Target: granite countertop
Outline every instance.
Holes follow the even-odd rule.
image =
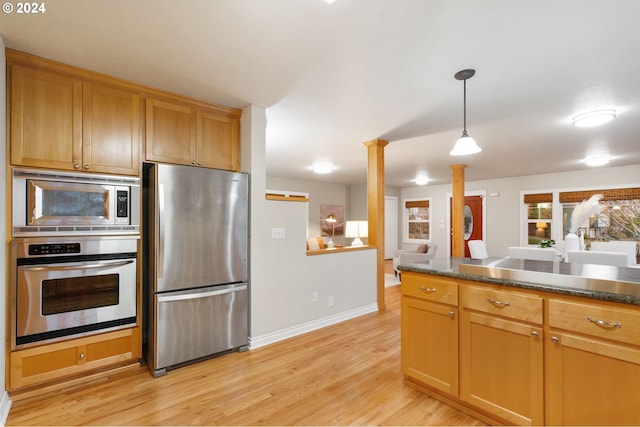
[[[489,258],[482,260],[452,257],[448,258],[439,258],[423,262],[402,264],[397,267],[401,271],[407,271],[451,277],[480,282],[588,298],[640,305],[640,268],[622,267],[588,264],[575,264],[556,261],[543,261],[508,258]]]

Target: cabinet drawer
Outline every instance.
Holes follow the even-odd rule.
[[[430,275],[408,272],[403,272],[401,279],[401,288],[403,296],[409,296],[432,301],[444,303],[456,306],[458,305],[458,286],[456,282],[450,279]]]
[[[515,291],[505,290],[496,290],[489,287],[463,286],[460,291],[461,295],[461,305],[466,308],[532,323],[538,324],[542,324],[543,320],[543,298]]]
[[[634,345],[640,345],[640,310],[635,310],[622,307],[593,303],[579,303],[549,299],[549,323],[551,327],[580,333]]]

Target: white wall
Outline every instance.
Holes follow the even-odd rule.
[[[6,185],[6,94],[6,73],[5,46],[2,37],[0,37],[0,146],[0,183],[0,188],[5,189]],[[6,226],[0,227],[0,238],[4,243],[0,248],[0,268],[0,275],[3,279],[7,277],[7,249],[9,245],[9,241],[6,232]],[[6,343],[6,296],[7,290],[6,286],[0,294],[0,338],[2,343]],[[0,424],[4,425],[6,421],[11,403],[4,386],[2,388],[3,392],[0,401]],[[0,224],[6,224],[6,208],[0,209]],[[7,371],[3,368],[0,373],[0,384],[5,385],[6,381],[5,372]],[[5,351],[1,351],[0,356],[3,366],[6,366]]]
[[[251,173],[251,201],[250,302],[251,306],[250,337],[251,348],[255,348],[269,343],[376,310],[376,249],[322,255],[306,256],[307,223],[313,208],[319,221],[319,204],[346,204],[346,187],[342,185],[325,187],[323,183],[303,183],[298,187],[292,183],[270,178],[268,187],[265,172],[265,145],[266,123],[265,109],[251,105],[243,111],[241,133],[242,171]],[[271,201],[265,199],[265,189],[309,192],[311,199],[310,203]],[[274,227],[285,228],[285,238],[273,240],[271,232]],[[333,297],[334,307],[328,307],[328,297]],[[318,302],[312,302],[312,294],[318,292]]]
[[[272,190],[303,192],[309,194],[308,211],[308,217],[309,237],[321,237],[320,222],[321,218],[320,209],[320,205],[336,205],[343,206],[344,210],[345,219],[351,219],[350,212],[350,207],[348,197],[348,188],[343,184],[334,184],[315,181],[304,181],[267,176],[267,189]],[[343,235],[337,236],[333,239],[335,244],[342,245],[346,243]],[[326,242],[330,239],[324,236],[324,241]]]
[[[556,189],[570,190],[593,189],[612,187],[640,186],[640,164],[625,167],[595,168],[587,170],[553,174],[516,177],[501,179],[465,182],[465,192],[486,191],[486,231],[485,238],[489,256],[506,256],[507,247],[523,244],[520,231],[521,219],[520,208],[521,204],[520,191],[550,191]],[[451,185],[428,186],[405,188],[401,190],[401,198],[432,197],[432,242],[438,244],[438,257],[447,256],[449,233],[449,224],[447,207],[448,201],[447,196],[452,190]],[[402,248],[407,249],[415,248],[416,245],[407,244],[401,241]],[[398,232],[402,233],[402,223]],[[496,193],[500,195],[490,196]],[[403,218],[401,213],[400,222]]]

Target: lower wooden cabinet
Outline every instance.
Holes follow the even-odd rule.
[[[402,276],[402,299],[401,318],[402,326],[401,345],[402,349],[401,358],[402,372],[406,375],[443,392],[454,395],[458,395],[458,311],[457,307],[458,287],[455,281],[406,272]]]
[[[401,360],[402,372],[406,375],[434,388],[453,395],[458,395],[458,331],[457,308],[449,306],[407,297],[403,297],[402,304],[402,355]]]
[[[543,298],[512,291],[504,291],[486,287],[465,286],[460,289],[461,318],[460,323],[460,359],[461,399],[510,423],[518,425],[540,425],[544,423],[543,359]]]
[[[136,363],[141,356],[140,335],[139,327],[137,327],[45,345],[11,352],[9,356],[9,391],[24,387],[52,381],[95,370],[106,369],[131,363]]]
[[[402,275],[401,351],[402,369],[408,384],[433,395],[488,422],[518,425],[640,425],[640,308],[633,305],[549,293],[404,271]]]
[[[546,423],[557,425],[640,425],[640,407],[638,401],[640,391],[640,313],[618,304],[596,304],[556,299],[549,299],[549,317],[550,331],[547,343]]]
[[[620,345],[600,340],[551,331],[548,348],[547,392],[546,423],[550,425],[640,425],[639,389],[640,385],[640,349]]]

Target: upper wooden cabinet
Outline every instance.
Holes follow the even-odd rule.
[[[154,89],[90,71],[8,49],[6,53],[8,76],[9,157],[11,165],[66,170],[139,176],[143,151],[146,161],[182,164],[240,171],[240,110],[216,105]]]
[[[140,97],[136,94],[130,92],[93,83],[84,83],[83,88],[83,132],[82,169],[92,171],[108,173],[139,175],[141,143],[140,139],[141,129],[141,116]],[[74,168],[77,169],[78,162],[74,161]]]
[[[10,157],[12,165],[116,174],[138,175],[140,170],[141,112],[139,95],[131,91],[104,84],[84,81],[72,75],[49,70],[40,63],[31,67],[11,63],[9,54],[10,92]]]
[[[201,106],[180,102],[148,97],[146,103],[146,139],[145,160],[198,166],[239,171],[239,114],[233,110],[228,111],[209,109]]]

